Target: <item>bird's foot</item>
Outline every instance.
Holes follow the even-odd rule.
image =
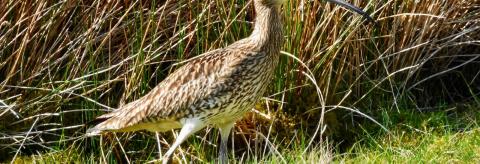
[[[227,164],[227,162],[228,164],[227,159],[225,154],[221,155],[220,155],[219,159],[219,163],[222,164]]]
[[[162,164],[167,164],[171,162],[170,159],[170,157],[166,155],[162,157]]]

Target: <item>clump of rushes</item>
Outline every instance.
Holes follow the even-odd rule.
[[[252,2],[247,0],[227,1],[204,0],[200,1],[175,0],[159,1],[54,1],[39,0],[35,1],[0,1],[0,155],[0,161],[34,153],[63,151],[80,154],[85,159],[112,161],[150,161],[158,158],[157,147],[168,148],[163,138],[175,137],[169,133],[156,136],[140,133],[112,135],[100,141],[81,138],[85,130],[84,123],[103,113],[142,96],[156,85],[182,61],[204,52],[224,46],[246,36],[251,32],[254,15]],[[317,136],[314,143],[320,140],[317,127],[322,110],[355,113],[365,117],[379,113],[379,106],[387,106],[386,110],[400,110],[399,106],[410,106],[420,109],[437,104],[440,100],[449,102],[468,101],[480,101],[478,97],[479,71],[480,9],[476,1],[435,0],[431,1],[358,1],[350,2],[369,12],[377,21],[377,26],[365,23],[361,16],[352,14],[337,6],[319,1],[290,0],[284,6],[286,41],[276,77],[266,96],[250,116],[237,125],[234,142],[228,144],[237,148],[235,154],[240,160],[255,159],[274,154],[280,162],[284,160],[278,153],[293,146],[313,148],[308,141],[297,140],[299,136]],[[184,147],[177,157],[182,160],[211,161],[209,154],[215,154],[218,135],[199,134],[197,138],[188,140],[196,146]],[[324,121],[333,127],[337,122],[335,116],[341,119],[345,113],[330,114]],[[293,132],[283,128],[300,129]]]

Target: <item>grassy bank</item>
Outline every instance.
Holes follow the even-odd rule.
[[[416,111],[405,109],[398,113],[384,115],[382,124],[388,125],[389,133],[378,129],[374,125],[364,124],[358,134],[351,136],[359,139],[345,151],[340,151],[334,141],[328,141],[329,146],[316,147],[305,152],[305,145],[300,144],[308,141],[304,134],[293,138],[301,142],[291,144],[290,148],[285,148],[285,143],[278,140],[270,140],[275,148],[268,148],[262,158],[241,154],[235,154],[236,158],[235,162],[242,163],[317,163],[321,162],[350,163],[382,163],[386,162],[407,163],[478,163],[480,159],[480,112],[477,105],[444,108],[448,112],[442,111],[420,113]],[[48,163],[62,161],[69,163],[94,163],[101,159],[101,153],[93,154],[82,152],[81,148],[75,149],[62,149],[18,158],[14,163],[29,163],[33,162]],[[201,140],[192,139],[193,146],[183,151],[186,159],[198,162],[212,161],[216,156],[214,152],[199,150]],[[149,149],[142,152],[152,156],[136,162],[155,162],[158,153],[156,149]],[[133,158],[138,152],[127,152],[126,155]],[[111,162],[119,162],[114,159],[106,159]],[[104,150],[107,155],[109,150]],[[178,160],[183,160],[181,155]]]
[[[471,129],[464,131],[449,127],[464,124],[460,121],[465,117],[451,117],[449,108],[457,104],[473,104],[464,111],[477,117],[476,109],[480,103],[480,58],[480,6],[478,1],[435,0],[431,1],[350,1],[368,11],[378,22],[377,26],[363,22],[362,18],[334,5],[319,1],[289,0],[284,6],[286,40],[277,74],[267,94],[245,118],[237,123],[234,137],[229,144],[238,160],[259,161],[270,160],[281,161],[316,160],[319,153],[336,160],[350,161],[417,158],[423,160],[457,157],[457,150],[465,150],[466,154],[477,154],[479,148],[464,146],[477,142],[477,123],[468,124]],[[102,138],[83,138],[85,123],[97,116],[141,97],[178,67],[176,63],[216,48],[223,47],[250,34],[255,16],[251,0],[219,1],[211,0],[195,1],[179,0],[157,1],[56,1],[39,0],[35,1],[0,1],[0,155],[0,161],[21,160],[26,159],[78,161],[150,161],[158,159],[158,146],[164,153],[177,133],[156,134],[144,132],[125,134],[109,134]],[[211,128],[188,140],[176,154],[178,159],[192,161],[211,161],[215,159],[218,134]],[[437,148],[447,153],[438,158],[430,150],[430,146],[442,145],[436,142],[445,142],[445,147]],[[422,127],[422,123],[430,120],[452,120]],[[457,160],[475,160],[479,157],[465,155]],[[449,150],[463,145],[464,149]],[[458,143],[446,141],[461,139]],[[419,149],[413,148],[418,143]]]

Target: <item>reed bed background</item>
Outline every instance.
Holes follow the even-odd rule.
[[[252,0],[224,1],[208,0],[124,1],[61,1],[41,0],[13,1],[0,1],[0,155],[0,162],[31,155],[48,156],[53,159],[112,162],[153,161],[159,157],[157,147],[166,150],[176,133],[155,134],[146,132],[123,134],[111,134],[101,138],[83,138],[85,124],[100,114],[139,98],[150,90],[185,60],[210,50],[223,47],[250,34],[255,14]],[[289,0],[284,6],[286,40],[277,74],[268,92],[255,109],[236,125],[234,139],[231,144],[237,162],[253,161],[257,162],[271,157],[275,161],[296,161],[281,155],[296,150],[307,156],[306,161],[319,161],[319,157],[307,154],[323,153],[326,161],[333,159],[331,153],[339,150],[330,150],[329,144],[346,143],[346,150],[358,137],[345,137],[355,133],[360,123],[373,122],[372,128],[384,128],[388,132],[388,125],[381,123],[385,113],[397,113],[405,109],[413,109],[419,113],[446,109],[438,107],[459,104],[480,104],[480,0],[466,0],[394,1],[390,0],[349,1],[370,13],[377,21],[377,25],[366,23],[360,16],[323,1]],[[218,134],[208,129],[192,138],[177,153],[176,159],[180,161],[210,161],[215,159]]]

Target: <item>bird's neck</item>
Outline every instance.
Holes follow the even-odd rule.
[[[254,30],[250,36],[251,41],[256,44],[256,47],[263,51],[268,51],[271,53],[278,53],[283,45],[283,28],[282,17],[280,13],[280,7],[270,7],[260,4],[255,4],[255,9],[257,15],[255,19],[255,25]]]

